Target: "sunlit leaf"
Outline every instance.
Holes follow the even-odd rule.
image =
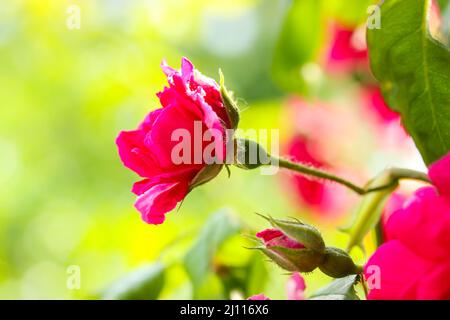
[[[234,235],[240,230],[240,224],[236,219],[229,211],[224,209],[212,215],[211,217],[202,228],[196,241],[187,253],[184,261],[187,272],[193,284],[195,294],[196,289],[201,287],[209,273],[212,259],[220,246],[225,240]]]
[[[367,187],[375,189],[383,186],[390,185],[388,187],[376,192],[371,192],[364,195],[360,204],[355,213],[353,220],[349,226],[341,229],[343,231],[349,234],[350,238],[346,249],[349,251],[355,246],[360,246],[363,250],[363,246],[362,244],[365,237],[377,224],[381,217],[383,210],[385,204],[392,192],[397,188],[398,184],[392,177],[389,172],[383,172],[369,183]]]
[[[293,92],[304,92],[308,90],[302,72],[302,68],[309,62],[314,61],[319,51],[323,36],[324,27],[322,11],[322,1],[314,0],[293,0],[291,6],[288,11],[282,28],[274,55],[272,70],[274,78],[281,88]]]
[[[389,106],[393,109],[401,113],[402,120],[407,130],[413,138],[426,163],[429,164],[446,154],[450,149],[450,49],[432,37],[428,28],[431,0],[420,1],[402,0],[386,0],[381,6],[381,29],[368,29],[368,41],[372,71],[381,84],[382,89]]]
[[[359,300],[354,287],[356,283],[360,280],[358,275],[351,275],[346,277],[335,280],[328,285],[320,289],[308,299],[315,300]]]
[[[111,299],[130,300],[152,300],[157,299],[164,285],[164,278],[165,268],[163,264],[159,263],[147,265],[131,272],[115,282],[101,294],[101,298],[109,300]]]

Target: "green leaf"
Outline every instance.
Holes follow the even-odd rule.
[[[263,259],[262,260],[259,254],[252,255],[252,257],[246,269],[246,292],[247,296],[250,296],[262,292],[265,287],[268,277],[269,279],[269,274]]]
[[[201,287],[208,275],[210,270],[212,260],[217,250],[224,241],[233,235],[237,234],[241,227],[239,223],[233,215],[228,210],[224,209],[211,216],[200,232],[199,236],[193,246],[188,251],[184,260],[185,267],[194,288],[194,294],[197,289]]]
[[[431,0],[386,0],[381,6],[381,29],[368,29],[368,42],[372,72],[381,83],[382,90],[388,104],[392,109],[401,113],[402,120],[407,130],[413,138],[426,163],[429,164],[440,158],[450,150],[450,49],[431,36],[428,27],[428,17]]]
[[[101,295],[101,299],[112,300],[153,300],[157,299],[164,285],[164,280],[165,268],[163,264],[159,263],[146,265],[126,275],[109,286]]]
[[[309,297],[310,300],[359,300],[354,287],[359,281],[359,275],[351,275],[346,277],[335,280],[328,285],[318,290],[316,293]]]
[[[322,9],[322,1],[316,0],[294,0],[286,15],[274,53],[272,72],[274,79],[283,89],[293,92],[304,92],[308,89],[302,74],[302,67],[309,62],[314,61],[319,52],[320,47],[323,39],[324,27]]]
[[[368,183],[367,188],[372,189],[382,188],[381,190],[374,192],[367,193],[363,198],[350,225],[345,228],[341,228],[341,231],[348,233],[350,237],[348,244],[347,251],[349,251],[355,246],[360,246],[363,250],[363,245],[362,245],[364,238],[377,224],[381,217],[384,206],[388,198],[398,185],[398,183],[389,170],[387,170]],[[389,186],[385,188],[384,186]]]

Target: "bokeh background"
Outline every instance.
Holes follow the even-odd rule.
[[[160,106],[155,94],[167,83],[159,67],[162,58],[178,68],[182,55],[188,57],[202,73],[218,80],[218,68],[223,70],[228,88],[234,91],[242,111],[241,128],[280,129],[281,153],[298,160],[327,167],[362,184],[380,170],[393,165],[421,169],[423,165],[411,141],[402,130],[398,118],[384,107],[368,67],[363,25],[368,16],[367,9],[372,0],[77,0],[2,0],[0,17],[0,299],[51,299],[126,298],[125,288],[130,287],[142,298],[161,299],[201,298],[216,299],[243,298],[262,292],[274,299],[284,299],[287,274],[272,264],[260,253],[247,249],[252,243],[247,236],[267,226],[254,212],[281,217],[296,217],[316,225],[330,245],[344,247],[348,237],[336,228],[349,222],[358,199],[336,186],[323,186],[320,181],[306,180],[284,173],[273,176],[232,168],[231,179],[223,171],[218,178],[192,192],[179,209],[168,214],[166,223],[160,226],[145,225],[133,207],[134,196],[129,190],[137,177],[121,165],[114,141],[119,131],[133,129],[149,111]],[[311,293],[332,279],[317,272],[306,276],[307,293]],[[74,4],[81,12],[81,29],[68,29],[67,22],[73,13]],[[74,266],[80,271],[80,286],[75,288],[68,285]],[[357,251],[354,256],[362,262],[365,254]],[[366,251],[372,250],[369,237]]]

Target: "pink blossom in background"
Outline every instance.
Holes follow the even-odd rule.
[[[230,120],[222,101],[218,85],[215,81],[200,74],[188,59],[183,58],[181,70],[176,70],[163,63],[161,68],[167,77],[169,86],[157,94],[162,107],[149,113],[145,119],[136,130],[121,132],[116,141],[121,159],[124,165],[135,172],[144,179],[134,184],[132,191],[138,196],[135,206],[140,213],[144,221],[151,224],[161,224],[165,219],[165,214],[174,208],[187,194],[192,186],[192,181],[207,165],[201,161],[195,161],[194,146],[192,145],[191,161],[187,163],[175,164],[171,154],[173,147],[180,141],[172,141],[171,136],[175,129],[186,129],[194,137],[195,122],[201,124],[201,134],[210,129],[215,129],[223,133],[223,137],[214,137],[213,142],[219,145],[220,153],[214,155],[219,159],[225,157],[225,129],[231,127]],[[211,142],[202,142],[201,151]]]
[[[246,299],[249,300],[271,300],[271,299],[267,297],[263,294],[256,294],[258,295],[254,295]]]
[[[337,22],[336,22],[331,25],[329,33],[331,35],[329,48],[326,53],[326,57],[325,66],[327,70],[333,73],[346,73],[354,71],[360,68],[368,70],[368,56],[367,47],[365,39],[365,28],[361,27],[360,28],[345,26]]]
[[[373,133],[374,141],[377,145],[377,149],[403,157],[407,161],[415,161],[412,159],[417,159],[416,163],[421,163],[420,156],[412,139],[403,126],[399,113],[392,111],[386,103],[379,88],[375,86],[366,86],[359,90],[359,98],[358,102],[361,107],[362,120],[367,128],[370,128]]]
[[[288,279],[286,283],[286,289],[287,299],[290,300],[305,300],[305,294],[304,292],[306,288],[305,280],[304,279],[300,274],[301,273],[296,272],[291,275]]]
[[[384,123],[389,123],[393,121],[399,120],[400,116],[397,112],[392,111],[386,103],[382,95],[381,90],[377,87],[368,87],[362,89],[363,101],[365,101],[364,105],[367,109],[367,111],[371,113],[376,117],[379,122]]]
[[[360,179],[360,167],[354,164],[348,165],[354,158],[355,152],[360,152],[363,141],[356,139],[361,128],[359,119],[352,109],[318,101],[310,102],[298,97],[292,97],[287,101],[288,121],[292,124],[294,133],[287,143],[283,148],[290,160],[298,162],[345,176],[349,179]],[[285,188],[300,207],[309,209],[314,216],[328,219],[339,216],[347,211],[356,199],[342,186],[332,183],[304,176],[299,174],[285,173],[282,177],[283,181],[289,185]]]
[[[371,289],[368,298],[373,299],[450,299],[450,172],[450,153],[429,167],[429,175],[435,187],[423,187],[416,191],[413,196],[406,200],[401,208],[392,213],[386,224],[386,232],[389,240],[377,249],[365,266],[365,275],[368,280],[372,274],[369,267],[374,265],[380,269],[380,287]]]
[[[431,2],[431,6],[429,16],[427,20],[430,33],[433,37],[439,40],[444,43],[446,43],[445,35],[444,35],[442,31],[443,29],[442,23],[443,25],[443,21],[440,7],[436,0],[432,0]]]
[[[319,212],[325,214],[335,209],[334,206],[335,203],[334,198],[333,187],[328,183],[310,178],[299,174],[295,174],[290,176],[301,206],[306,206]],[[310,147],[308,139],[299,135],[293,138],[290,142],[288,153],[291,159],[294,161],[325,169],[328,167],[316,156],[310,151]]]
[[[288,279],[286,283],[286,294],[287,300],[306,300],[305,293],[306,286],[304,278],[298,272],[294,272]],[[272,300],[263,294],[258,294],[248,298],[247,300]]]

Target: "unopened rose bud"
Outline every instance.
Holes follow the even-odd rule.
[[[361,267],[356,265],[348,253],[338,248],[330,247],[326,247],[321,235],[319,231],[312,226],[303,223],[297,220],[286,220],[274,219],[270,217],[261,216],[269,221],[273,228],[264,230],[256,234],[257,238],[261,239],[262,246],[256,248],[267,254],[267,256],[285,270],[293,272],[310,272],[318,268],[324,273],[331,277],[338,278],[353,274],[358,274],[362,272]]]
[[[247,139],[239,138],[235,138],[235,150],[234,165],[242,169],[250,170],[255,169],[261,166],[270,164],[271,159],[269,154],[267,152],[261,145],[254,141]]]
[[[318,252],[323,253],[325,249],[325,244],[321,235],[319,231],[314,227],[310,225],[301,222],[297,220],[284,220],[269,218],[270,222],[274,228],[278,229],[287,236],[292,239],[299,243],[302,243],[305,248],[314,250]]]
[[[283,233],[280,229],[267,229],[266,230],[259,232],[256,236],[262,240],[263,246],[258,248],[282,268],[288,271],[310,272],[317,268],[321,263],[324,257],[324,253],[313,249],[307,248],[304,243],[299,242]]]
[[[353,274],[357,274],[362,272],[361,267],[357,266],[347,252],[338,248],[331,247],[327,247],[325,251],[325,257],[322,263],[319,267],[322,272],[331,277],[335,278],[339,278],[347,276]]]

